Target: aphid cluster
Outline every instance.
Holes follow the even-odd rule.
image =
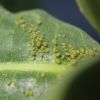
[[[30,25],[26,24],[26,23],[25,19],[21,16],[22,17],[18,17],[16,20],[16,24],[19,26],[25,31],[29,33],[31,33],[30,45],[31,47],[31,55],[33,59],[33,60],[37,60],[36,59],[38,55],[41,56],[42,59],[40,60],[43,60],[43,57],[48,54],[50,54],[55,58],[53,58],[55,62],[55,63],[60,64],[68,64],[66,63],[76,64],[78,59],[88,56],[92,56],[96,54],[96,49],[94,48],[86,48],[88,49],[82,48],[78,49],[72,48],[74,47],[70,44],[65,43],[67,42],[59,42],[57,41],[61,39],[59,38],[62,38],[66,37],[64,36],[66,35],[61,36],[60,34],[60,37],[59,36],[59,35],[52,35],[52,39],[51,39],[49,44],[45,38],[46,37],[42,34],[43,33],[39,31],[38,26],[39,25],[32,24]],[[41,21],[38,22],[40,23],[39,26],[41,23]]]
[[[51,86],[51,84],[47,83],[50,81],[48,80],[44,80],[44,83],[37,82],[39,81],[35,78],[26,78],[24,79],[16,79],[18,80],[14,79],[0,80],[0,85],[1,83],[0,88],[1,91],[0,92],[1,93],[2,93],[3,90],[3,94],[4,95],[8,95],[12,96],[16,94],[17,93],[21,93],[19,94],[23,96],[24,97],[28,97],[26,98],[30,97],[28,98],[33,97],[31,98],[36,97],[36,98],[39,97],[40,99],[41,95],[42,95],[46,93],[47,91]],[[42,78],[46,75],[42,73]],[[2,95],[0,95],[1,97]]]
[[[34,58],[39,55],[41,55],[41,57],[42,57],[49,52],[48,48],[48,44],[45,40],[42,34],[38,34],[38,32],[34,32],[32,35],[31,40],[32,51],[32,55]]]
[[[88,56],[92,56],[96,54],[96,49],[94,48],[90,48],[86,49],[82,48],[78,49],[72,48],[74,47],[70,44],[64,43],[66,42],[58,43],[58,41],[56,40],[60,39],[56,36],[54,36],[54,37],[51,42],[52,42],[53,48],[53,50],[52,50],[55,57],[55,62],[58,64],[62,64],[60,63],[65,64],[69,63],[72,64],[76,64],[78,59]]]
[[[43,56],[49,52],[48,45],[48,44],[45,39],[41,32],[38,31],[38,26],[33,24],[29,25],[27,25],[25,19],[21,16],[22,17],[18,17],[16,20],[16,25],[20,26],[25,32],[31,33],[31,39],[30,40],[32,41],[29,41],[31,46],[31,51],[32,59],[35,60],[36,59],[38,55],[42,58],[43,58]],[[40,20],[38,23],[39,25],[43,22],[40,23]]]
[[[33,94],[32,90],[27,90],[29,91],[25,91],[24,94],[26,97],[33,96]]]
[[[54,36],[51,42],[52,42],[53,48],[52,52],[53,52],[55,59],[55,63],[60,64],[61,64],[61,53],[59,47],[58,49],[57,36]]]
[[[9,93],[12,94],[18,91],[21,92],[18,86],[16,81],[8,79],[4,81],[5,86],[4,91],[9,94]],[[23,91],[23,94],[26,96],[33,96],[29,94],[27,93],[26,95],[26,92],[29,92],[27,91]]]
[[[8,74],[7,76],[6,72],[1,72],[0,75],[0,80],[4,80],[8,78]]]

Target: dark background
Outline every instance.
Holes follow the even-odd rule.
[[[92,37],[100,43],[100,38],[96,31],[93,28],[84,17],[79,10],[79,9],[75,1],[76,0],[0,0],[0,2],[4,7],[13,12],[17,12],[23,10],[33,9],[36,8],[40,8],[44,9],[53,15],[61,20],[62,20],[69,23],[79,27],[80,28],[84,30]]]

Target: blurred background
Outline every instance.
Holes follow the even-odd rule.
[[[34,9],[37,8],[41,8],[47,11],[52,14],[52,15],[65,22],[67,22],[74,25],[79,27],[80,28],[84,30],[93,38],[100,43],[100,38],[96,31],[93,28],[87,21],[84,17],[79,10],[79,9],[75,1],[76,0],[0,0],[1,5],[3,6],[12,12],[15,12],[13,13],[18,12],[24,10]]]

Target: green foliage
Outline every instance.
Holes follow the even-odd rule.
[[[1,8],[0,9],[0,13],[3,13],[0,17],[0,71],[2,78],[1,76],[2,81],[0,83],[1,84],[9,79],[11,81],[15,81],[19,82],[20,79],[23,80],[31,77],[36,79],[39,83],[40,84],[45,84],[45,80],[46,81],[50,84],[52,84],[50,82],[55,80],[62,76],[62,71],[64,74],[64,71],[70,72],[71,69],[74,73],[74,71],[79,68],[81,69],[89,63],[90,63],[91,59],[95,59],[98,57],[100,50],[100,45],[83,31],[73,26],[60,21],[50,15],[44,11],[39,9],[35,10],[22,12],[14,14],[11,13]],[[35,97],[29,89],[26,93],[24,90],[24,94],[18,91],[13,94],[9,94],[7,91],[5,94],[4,88],[3,90],[0,86],[0,93],[1,91],[0,99],[3,100],[18,100],[19,98],[22,100],[31,100],[35,99]],[[13,86],[13,82],[10,82],[10,86],[16,87],[15,85]],[[35,77],[38,75],[39,72],[39,77]],[[3,75],[2,72],[6,72]],[[42,80],[42,83],[39,81]],[[42,76],[43,78],[40,77]]]
[[[100,33],[100,12],[99,14],[100,8],[100,1],[98,0],[76,0],[79,6],[80,10],[88,20],[95,29]]]

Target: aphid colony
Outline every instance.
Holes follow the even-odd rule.
[[[38,79],[37,81],[34,77],[33,79],[32,76],[28,78],[22,78],[17,80],[14,78],[9,79],[9,73],[8,73],[5,71],[2,72],[0,72],[0,77],[1,75],[0,80],[0,84],[4,83],[3,84],[3,85],[4,86],[0,85],[0,91],[1,89],[5,92],[3,93],[7,93],[13,95],[13,93],[19,92],[24,96],[29,97],[34,95],[38,95],[42,93],[44,93],[42,92],[48,88],[41,88],[39,88],[43,85],[43,87],[46,85],[46,87],[48,86],[46,84],[42,84],[40,86],[40,82],[38,85]],[[46,72],[40,72],[36,73],[36,78],[38,76],[39,79],[42,78],[42,81],[47,82],[48,82],[50,81],[46,78],[51,74],[47,74]],[[43,89],[44,90],[39,90],[39,89]],[[51,75],[52,77],[52,74]]]
[[[33,60],[37,60],[36,59],[39,54],[42,58],[46,55],[51,54],[53,57],[55,63],[60,64],[65,64],[69,63],[72,64],[76,64],[78,59],[88,56],[94,56],[96,53],[97,52],[95,48],[86,48],[88,49],[82,48],[78,49],[72,48],[74,47],[70,44],[65,43],[67,42],[58,43],[58,39],[62,38],[61,37],[60,35],[60,37],[54,34],[55,35],[53,35],[51,40],[49,40],[50,42],[49,44],[45,38],[45,36],[41,33],[43,32],[40,32],[38,28],[41,24],[33,25],[35,24],[29,25],[28,26],[25,20],[22,16],[18,17],[16,20],[16,24],[22,28],[25,32],[31,33],[31,39],[30,43],[31,47],[31,55],[33,59]],[[50,44],[52,45],[49,45]]]

